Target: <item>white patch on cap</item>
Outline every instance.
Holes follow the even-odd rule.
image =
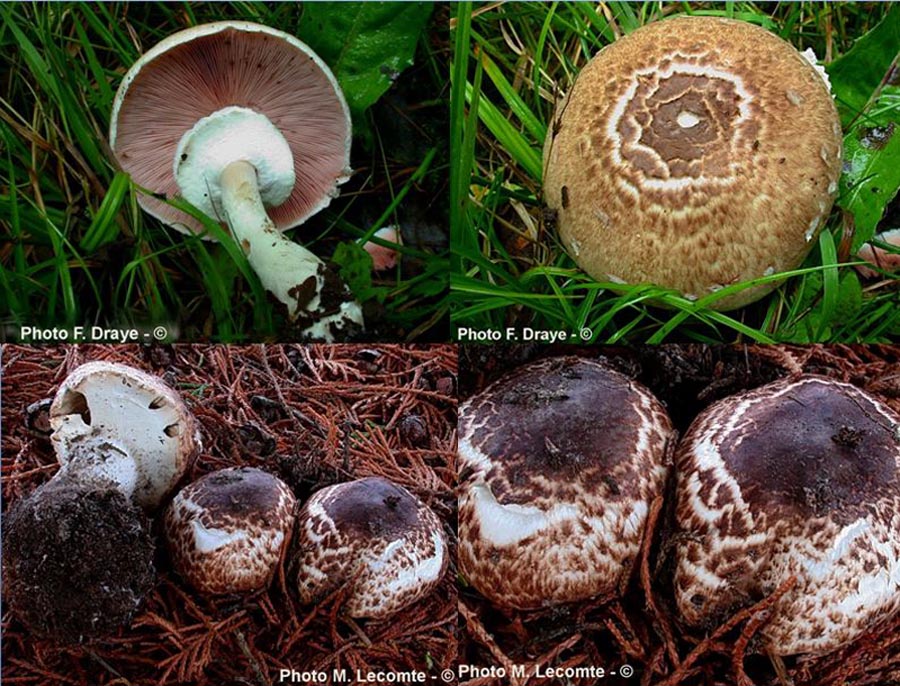
[[[238,529],[230,531],[214,528],[207,528],[197,519],[193,519],[190,524],[193,533],[195,549],[200,553],[207,553],[212,552],[230,544],[247,539],[249,534],[243,529]]]
[[[158,378],[128,366],[106,362],[91,362],[77,368],[61,385],[51,406],[50,420],[53,431],[51,439],[59,461],[63,466],[85,451],[87,446],[106,443],[133,459],[137,472],[134,479],[115,465],[108,467],[109,476],[132,492],[135,503],[146,508],[155,508],[181,477],[190,456],[201,445],[194,420],[176,393]]]
[[[579,512],[577,507],[562,502],[545,511],[537,507],[515,504],[500,504],[489,487],[482,482],[471,487],[468,494],[475,504],[475,514],[480,527],[482,538],[491,544],[500,547],[514,545],[543,530],[553,528],[565,520],[578,520]]]
[[[677,122],[680,127],[685,128],[692,128],[700,122],[700,117],[693,113],[685,110],[680,112],[677,117]]]

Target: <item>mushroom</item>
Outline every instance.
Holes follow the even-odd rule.
[[[200,434],[195,420],[177,393],[158,378],[126,365],[95,360],[78,367],[60,385],[50,409],[51,440],[64,473],[87,475],[96,473],[114,481],[126,496],[145,509],[155,509],[183,476],[190,462],[201,446]]]
[[[879,271],[870,267],[858,266],[856,268],[860,275],[866,278],[876,279],[882,276],[882,271],[900,271],[900,229],[893,229],[874,236],[876,240],[898,249],[895,253],[870,243],[865,244],[858,252],[858,257],[876,267]]]
[[[313,604],[347,583],[349,590],[344,609],[350,617],[383,618],[393,614],[426,596],[438,585],[448,565],[448,548],[440,521],[427,505],[401,486],[381,477],[369,477],[324,488],[313,494],[299,514],[297,554],[299,595],[302,603]]]
[[[676,549],[675,596],[680,615],[689,626],[711,628],[737,609],[763,599],[795,576],[795,584],[771,606],[771,619],[760,629],[765,645],[774,655],[825,654],[856,639],[875,623],[899,611],[900,600],[900,416],[876,398],[851,385],[816,375],[775,382],[714,403],[697,417],[676,452],[678,537]]]
[[[459,475],[459,565],[464,578],[495,605],[506,608],[532,609],[610,594],[626,584],[638,555],[651,502],[662,494],[675,434],[664,407],[646,388],[598,362],[574,357],[544,359],[519,368],[467,401],[460,409]]]
[[[86,480],[58,475],[28,496],[15,502],[3,518],[3,550],[4,598],[32,633],[60,644],[91,642],[128,625],[154,582],[154,545],[149,521],[143,511],[129,500],[113,482],[96,477]]]
[[[678,17],[647,25],[605,47],[584,67],[565,99],[558,105],[544,148],[543,190],[547,206],[554,211],[562,243],[575,262],[594,279],[628,284],[649,283],[676,290],[693,301],[730,285],[794,269],[801,264],[826,220],[836,194],[841,167],[841,129],[838,115],[825,81],[805,57],[781,38],[749,23],[713,17]],[[710,306],[721,311],[741,307],[764,296],[778,284],[769,281],[717,299]]]
[[[267,587],[287,546],[293,524],[296,500],[287,485],[275,476],[256,468],[243,467],[223,469],[207,474],[180,491],[166,509],[163,524],[166,541],[175,568],[188,584],[202,593],[219,594],[253,591]]]
[[[396,249],[381,245],[372,241],[368,241],[365,245],[364,248],[372,258],[373,264],[373,271],[378,272],[393,268],[397,263],[397,253]],[[401,244],[401,238],[397,226],[392,225],[384,227],[375,232],[374,236],[385,241],[399,245]]]
[[[202,223],[158,198],[179,195],[211,217],[226,223],[264,285],[287,309],[306,337],[330,341],[340,335],[345,336],[362,327],[362,311],[338,276],[313,253],[285,238],[280,232],[300,224],[328,204],[348,175],[351,126],[348,106],[331,71],[310,48],[289,34],[251,22],[224,21],[194,27],[167,37],[139,59],[126,74],[116,94],[110,125],[110,145],[123,170],[129,173],[136,184],[153,192],[138,196],[143,210],[184,233],[203,233]]]

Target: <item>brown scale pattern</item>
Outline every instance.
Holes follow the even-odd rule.
[[[369,477],[324,488],[316,492],[304,506],[299,516],[296,554],[298,590],[302,602],[310,604],[317,602],[346,585],[348,595],[343,609],[352,617],[383,618],[396,613],[428,595],[440,583],[449,563],[448,548],[440,521],[427,505],[404,488],[384,478]]]
[[[288,487],[279,479],[255,467],[225,468],[208,474],[189,485],[176,495],[164,515],[164,526],[168,547],[176,570],[191,586],[204,593],[217,594],[253,591],[267,586],[288,543],[293,523],[296,500]],[[194,525],[235,537],[225,544],[210,550],[198,548]]]
[[[544,150],[544,190],[547,206],[556,211],[560,236],[578,266],[599,280],[617,279],[629,283],[651,282],[700,298],[723,286],[796,267],[807,254],[832,205],[840,172],[841,134],[836,109],[821,77],[792,46],[769,32],[746,23],[724,19],[683,17],[650,24],[604,48],[582,71],[565,100],[559,105]],[[717,301],[717,309],[734,309],[761,297],[776,285],[767,283]],[[681,113],[690,112],[698,121],[689,127],[678,124]],[[659,187],[665,182],[681,181],[678,187]]]
[[[612,593],[630,574],[637,554],[649,503],[662,492],[674,433],[663,406],[642,386],[598,363],[577,358],[551,358],[526,366],[495,383],[461,407],[460,430],[459,561],[465,579],[498,606],[528,609]],[[507,520],[502,541],[495,538],[499,519],[522,507],[548,521],[531,527]],[[479,507],[495,500],[487,516]]]
[[[697,417],[675,454],[678,478],[676,515],[680,528],[675,579],[676,599],[682,617],[693,626],[712,626],[738,608],[763,599],[794,575],[798,582],[774,604],[772,620],[760,632],[774,653],[826,653],[851,641],[900,609],[900,446],[892,433],[900,423],[900,416],[879,400],[849,385],[811,376],[778,382],[718,402]],[[860,590],[879,587],[879,591],[860,592],[861,601],[842,607],[840,603]]]

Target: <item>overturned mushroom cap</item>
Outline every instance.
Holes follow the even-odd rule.
[[[180,491],[165,511],[164,529],[168,547],[176,570],[194,588],[204,593],[219,594],[252,591],[266,587],[270,582],[289,539],[294,520],[295,499],[289,488],[278,478],[259,469],[244,467],[223,469],[203,476]]]
[[[59,475],[24,499],[17,501],[3,517],[3,551],[4,599],[33,633],[61,644],[82,643],[105,637],[128,625],[154,584],[154,548],[149,519],[111,482],[73,480]]]
[[[566,249],[579,266],[597,280],[631,284],[650,283],[677,290],[690,299],[701,298],[731,284],[794,269],[804,260],[831,209],[841,169],[841,126],[825,80],[801,53],[776,35],[748,23],[712,17],[680,17],[649,24],[601,50],[582,70],[565,100],[558,106],[544,149],[544,192],[547,205],[557,212],[557,226]],[[722,298],[712,307],[730,310],[759,299],[777,285],[768,282]]]
[[[273,124],[289,147],[287,164],[295,180],[292,187],[274,192],[268,213],[278,230],[293,227],[327,205],[348,176],[351,133],[349,109],[331,71],[310,48],[290,34],[250,22],[222,21],[185,29],[159,42],[129,69],[116,95],[110,126],[110,144],[120,164],[139,186],[171,198],[181,195],[174,168],[191,163],[189,151],[178,148],[182,138],[202,120],[219,127],[219,122],[207,118],[223,110],[256,112]],[[138,201],[147,212],[183,232],[202,232],[199,221],[153,197],[141,194]],[[260,131],[247,129],[230,147],[239,146],[241,158],[257,163],[269,150],[254,151],[254,140],[262,140]],[[266,182],[261,179],[261,191],[266,199]],[[204,155],[215,156],[212,144]],[[210,214],[211,205],[202,207]]]
[[[737,609],[765,598],[794,575],[796,582],[772,608],[771,620],[760,631],[771,652],[784,655],[829,652],[859,637],[876,622],[900,610],[900,417],[883,403],[851,385],[812,375],[794,381],[782,380],[718,402],[701,413],[685,436],[676,455],[678,540],[675,585],[677,606],[686,623],[709,629]]]
[[[883,272],[900,272],[900,252],[890,252],[871,243],[866,243],[858,252],[859,257],[878,269],[862,266],[855,267],[864,278],[880,278]],[[900,229],[893,229],[874,236],[874,239],[900,249]]]
[[[299,515],[298,540],[298,583],[300,598],[305,603],[316,603],[346,583],[352,584],[343,610],[353,617],[383,618],[394,613],[426,596],[438,585],[448,565],[448,549],[440,521],[428,506],[405,489],[383,478],[371,477],[320,489],[310,498]]]
[[[197,423],[177,393],[159,378],[125,365],[97,360],[80,366],[65,379],[58,390],[50,409],[51,437],[58,459],[65,469],[96,469],[119,483],[120,488],[139,505],[148,509],[155,508],[175,486],[200,448],[200,437]]]
[[[646,388],[597,362],[573,357],[549,358],[517,369],[460,407],[459,561],[463,576],[497,606],[526,609],[586,599],[615,592],[628,579],[638,554],[651,501],[662,493],[675,434],[665,410]]]

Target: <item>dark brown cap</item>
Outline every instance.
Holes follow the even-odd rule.
[[[815,375],[780,381],[714,403],[696,419],[677,451],[677,517],[680,530],[675,581],[677,606],[688,625],[711,626],[739,607],[762,599],[794,575],[798,581],[774,606],[772,619],[761,631],[771,650],[777,654],[826,653],[856,638],[875,622],[900,609],[900,417],[878,399],[851,385]]]
[[[166,510],[164,521],[165,536],[175,568],[188,583],[201,592],[218,594],[258,590],[268,585],[289,539],[294,520],[295,498],[287,486],[278,478],[259,469],[244,467],[223,469],[206,475],[181,490]]]
[[[497,605],[525,609],[591,598],[613,592],[629,576],[638,553],[651,501],[662,492],[675,433],[663,406],[641,385],[597,362],[574,357],[550,358],[518,369],[474,397],[460,408],[459,468],[461,476],[459,503],[460,568],[467,581]]]

